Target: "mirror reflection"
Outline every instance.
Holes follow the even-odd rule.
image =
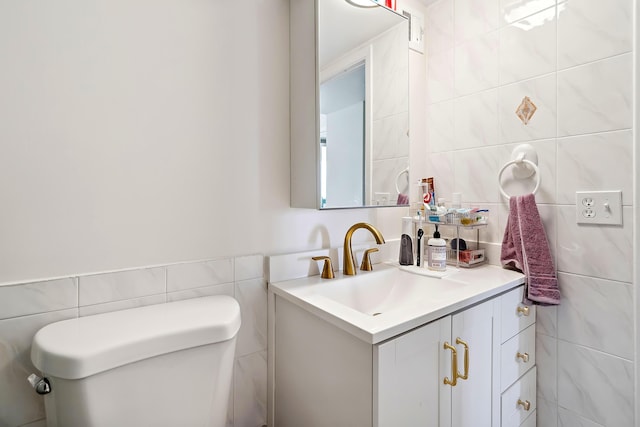
[[[405,18],[391,10],[381,6],[366,8],[357,7],[344,0],[318,0],[318,57],[320,84],[319,116],[320,207],[325,209],[351,207],[408,205],[409,178],[408,53],[408,24]]]

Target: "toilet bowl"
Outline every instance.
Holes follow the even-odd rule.
[[[226,425],[227,409],[233,371],[236,336],[241,324],[239,306],[236,300],[228,296],[211,296],[137,308],[61,321],[43,327],[34,337],[31,354],[33,365],[42,372],[44,378],[37,389],[44,397],[48,427],[67,427],[222,426]]]

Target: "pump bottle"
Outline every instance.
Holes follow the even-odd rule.
[[[436,271],[446,271],[446,241],[441,237],[436,224],[436,229],[433,235],[433,238],[430,238],[427,243],[427,263],[428,269]]]

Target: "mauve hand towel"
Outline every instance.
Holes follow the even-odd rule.
[[[560,294],[556,274],[543,225],[538,212],[534,194],[530,194],[523,196],[510,197],[510,210],[501,250],[501,263],[503,267],[517,269],[525,274],[525,302],[546,305],[556,305],[560,303]]]
[[[408,205],[409,203],[409,199],[408,195],[401,193],[399,193],[397,199],[397,205]]]

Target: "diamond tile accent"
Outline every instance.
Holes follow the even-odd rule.
[[[537,108],[535,104],[531,101],[529,97],[525,96],[520,104],[516,110],[516,115],[522,120],[523,124],[527,125],[533,116]]]

